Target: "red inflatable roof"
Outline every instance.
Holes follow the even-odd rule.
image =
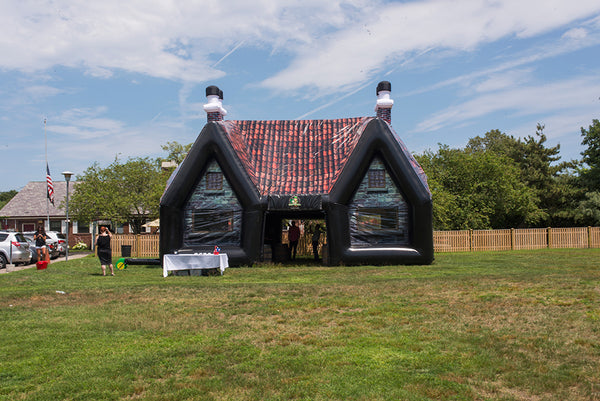
[[[275,194],[324,194],[330,191],[353,151],[366,125],[373,117],[322,120],[256,121],[222,121],[218,123],[226,130],[228,139],[254,184],[262,195]]]

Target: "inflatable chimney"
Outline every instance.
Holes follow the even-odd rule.
[[[375,109],[377,117],[382,119],[391,125],[391,111],[394,101],[390,98],[391,90],[391,83],[387,81],[383,81],[378,84],[376,91],[377,99]]]
[[[223,91],[216,86],[208,86],[206,89],[207,105],[206,103],[203,107],[207,114],[207,118],[208,122],[218,121],[222,121],[227,112],[222,106],[223,96]]]

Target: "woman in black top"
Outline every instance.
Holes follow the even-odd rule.
[[[37,231],[34,235],[35,244],[37,249],[37,261],[40,262],[40,256],[42,261],[47,261],[47,247],[46,242],[47,236],[42,226],[39,226]]]
[[[110,242],[112,235],[108,229],[104,226],[100,227],[100,232],[96,239],[96,244],[98,256],[101,264],[102,271],[104,277],[106,274],[106,266],[108,265],[110,268],[111,275],[114,276],[114,273],[112,261],[112,254]]]
[[[312,243],[314,258],[314,260],[318,260],[319,258],[318,250],[320,238],[322,231],[320,224],[317,224],[313,232],[312,237]]]

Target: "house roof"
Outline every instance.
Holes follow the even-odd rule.
[[[320,194],[329,192],[344,167],[360,138],[363,130],[372,117],[321,120],[259,121],[223,121],[219,122],[226,132],[228,139],[247,173],[261,195],[276,194]]]
[[[248,175],[262,196],[273,194],[289,195],[294,194],[322,194],[329,193],[348,161],[368,124],[374,117],[351,118],[323,120],[257,121],[220,121],[228,139]],[[396,133],[387,125],[425,187],[427,187],[425,174]]]
[[[53,181],[54,191],[54,206],[50,202],[47,210],[46,199],[47,195],[46,190],[46,181],[31,181],[0,210],[0,216],[4,217],[19,218],[29,218],[45,217],[49,214],[50,217],[64,217],[66,214],[64,209],[60,207],[66,196],[66,181]]]

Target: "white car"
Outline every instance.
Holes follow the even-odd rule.
[[[29,248],[29,244],[21,232],[0,231],[0,268],[6,268],[7,263],[17,264],[21,263],[26,264],[30,263],[31,256]]]
[[[47,231],[46,233],[48,238],[51,239],[58,244],[58,250],[60,255],[65,255],[67,249],[66,236],[65,234],[54,231]]]

